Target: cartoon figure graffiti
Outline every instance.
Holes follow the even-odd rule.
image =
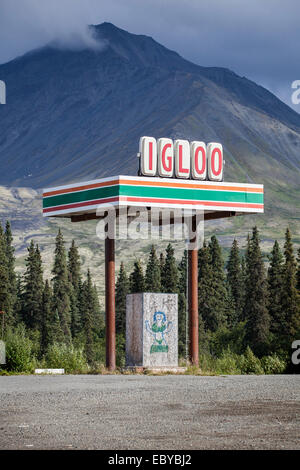
[[[151,326],[148,320],[145,321],[146,330],[153,336],[154,340],[151,346],[150,353],[163,352],[168,352],[168,345],[165,338],[165,335],[171,332],[173,326],[173,322],[169,321],[167,324],[166,317],[165,313],[160,311],[156,311],[153,316],[153,322]]]

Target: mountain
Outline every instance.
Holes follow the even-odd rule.
[[[224,68],[197,66],[147,36],[131,34],[109,23],[89,27],[101,47],[94,49],[66,49],[50,44],[0,66],[0,79],[7,83],[7,104],[0,106],[1,133],[0,138],[0,185],[39,188],[118,174],[136,174],[139,137],[143,135],[222,142],[225,154],[225,180],[232,181],[264,183],[266,187],[266,207],[270,215],[280,214],[288,220],[293,217],[298,221],[300,170],[300,116],[271,93],[259,85]]]

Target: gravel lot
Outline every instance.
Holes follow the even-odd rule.
[[[154,450],[177,449],[300,449],[300,376],[237,376],[203,377],[191,376],[80,375],[76,376],[22,376],[0,377],[0,449],[150,449]]]

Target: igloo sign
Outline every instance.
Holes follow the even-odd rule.
[[[223,149],[221,143],[210,143],[206,144],[201,141],[194,141],[190,142],[186,140],[174,140],[167,138],[161,138],[157,140],[153,137],[144,136],[140,138],[139,150],[140,162],[140,173],[144,176],[158,176],[163,177],[218,181],[223,181],[223,168],[224,164],[223,157]]]

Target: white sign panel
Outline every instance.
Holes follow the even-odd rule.
[[[193,141],[191,144],[191,157],[192,177],[193,179],[206,180],[207,176],[207,167],[206,144],[203,142],[197,141]]]
[[[157,172],[157,146],[156,139],[152,137],[145,137],[140,138],[140,147],[139,145],[140,154],[144,156],[141,160],[141,171],[143,175],[148,176],[155,176]]]
[[[208,176],[209,180],[214,181],[222,181],[223,177],[223,152],[222,145],[218,143],[209,143],[207,147],[208,172]]]
[[[172,139],[166,138],[161,138],[157,140],[153,137],[149,137],[145,136],[140,138],[139,152],[140,150],[140,173],[145,176],[156,176],[172,178],[172,177],[188,179],[219,181],[223,181],[223,168],[224,164],[223,157],[223,149],[221,144],[216,142],[206,144],[201,141],[190,141],[178,139],[173,143]]]
[[[164,177],[173,177],[174,169],[174,155],[173,140],[166,138],[159,138],[158,141],[158,170],[159,176]]]
[[[175,150],[174,148],[175,154],[175,176],[178,178],[190,178],[190,143],[186,140],[176,140],[174,144]]]

